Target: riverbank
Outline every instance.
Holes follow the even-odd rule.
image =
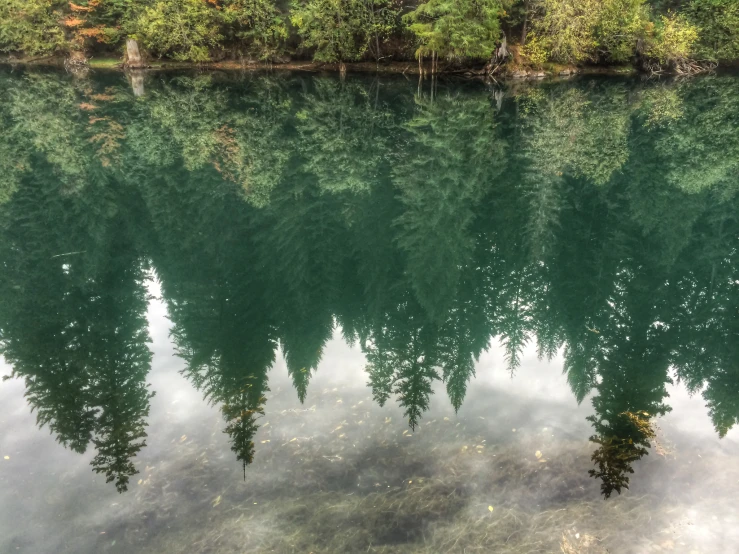
[[[261,71],[266,70],[307,72],[314,73],[340,73],[340,63],[324,63],[307,60],[291,60],[278,63],[267,63],[250,61],[228,60],[194,63],[161,59],[148,62],[143,70],[193,70]],[[611,65],[607,66],[589,65],[580,66],[549,63],[543,64],[541,68],[511,63],[503,66],[494,76],[495,80],[516,79],[520,80],[553,77],[567,77],[578,74],[626,75],[639,73],[638,69],[632,65]],[[368,61],[367,62],[344,63],[347,73],[370,73],[418,76],[422,70],[425,75],[431,75],[431,63],[419,65],[416,61],[396,61],[380,63]],[[15,65],[58,67],[64,67],[64,58],[59,56],[48,56],[44,57],[0,57],[0,63]],[[436,75],[479,78],[485,76],[482,65],[442,65],[437,66]],[[88,61],[89,69],[124,70],[124,61],[119,58],[93,58]]]

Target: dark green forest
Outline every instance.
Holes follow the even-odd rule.
[[[562,64],[634,64],[653,71],[659,68],[687,72],[720,61],[736,61],[739,57],[739,0],[411,0],[173,0],[4,0],[0,5],[0,52],[37,56],[55,54],[81,60],[100,55],[122,56],[127,40],[135,41],[153,58],[167,58],[181,61],[200,62],[224,59],[279,61],[291,58],[340,63],[362,60],[379,62],[425,59],[436,69],[439,60],[449,66],[488,62],[504,38],[515,63],[536,68],[551,62]]]
[[[670,410],[666,386],[676,380],[703,398],[720,437],[739,419],[739,182],[739,106],[735,78],[716,76],[670,83],[601,79],[503,89],[467,84],[421,89],[401,78],[396,80],[193,76],[156,76],[132,88],[121,74],[93,80],[41,73],[1,74],[0,152],[0,352],[26,386],[28,402],[62,444],[79,452],[95,449],[94,468],[123,491],[136,469],[132,459],[144,445],[151,390],[145,384],[151,361],[146,316],[148,279],[160,280],[184,374],[222,413],[235,456],[246,467],[258,453],[253,442],[268,389],[267,372],[281,351],[301,402],[325,345],[337,328],[366,355],[368,384],[377,403],[399,402],[413,428],[427,411],[434,382],[442,380],[455,410],[462,409],[480,354],[497,342],[506,350],[507,366],[495,369],[515,376],[525,345],[534,344],[544,359],[563,351],[565,372],[577,401],[593,402],[594,476],[600,478],[605,497],[628,486],[633,462],[649,452],[652,419]]]

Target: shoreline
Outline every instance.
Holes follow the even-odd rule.
[[[306,60],[291,61],[280,63],[242,62],[234,60],[199,63],[158,60],[150,62],[143,68],[127,68],[121,58],[90,58],[88,68],[97,70],[128,71],[212,70],[254,72],[259,71],[290,71],[314,73],[340,73],[339,63],[323,63]],[[540,69],[523,66],[510,65],[491,78],[498,80],[538,80],[554,77],[568,77],[576,75],[605,75],[622,76],[639,74],[638,69],[631,65],[611,66],[580,66],[548,64]],[[345,62],[346,73],[416,76],[421,75],[417,61],[398,61],[379,63],[369,62]],[[0,64],[36,67],[64,68],[64,58],[59,56],[47,56],[39,58],[0,58]],[[465,67],[440,67],[435,76],[483,79],[490,76],[480,73],[482,65],[474,66],[470,65]],[[430,64],[424,64],[424,76],[431,76]]]
[[[492,76],[481,73],[482,64],[465,66],[440,67],[436,74],[431,75],[430,64],[424,64],[424,77],[436,76],[499,81],[537,81],[549,78],[567,78],[577,75],[629,76],[648,75],[633,65],[584,65],[580,66],[546,63],[541,69],[522,65],[509,64],[499,73]],[[182,62],[161,59],[149,62],[144,68],[127,68],[121,58],[89,58],[88,68],[95,70],[126,71],[144,72],[201,70],[199,71],[238,71],[247,72],[270,71],[287,71],[313,73],[340,73],[339,63],[325,63],[308,60],[293,60],[281,63],[243,62],[232,60],[206,62],[202,63]],[[345,63],[346,73],[365,74],[419,76],[419,64],[415,61],[396,61],[381,63],[365,61]],[[17,58],[5,56],[0,58],[0,65],[64,68],[64,58],[60,56],[48,56],[32,58]],[[697,74],[739,70],[739,60],[723,63],[715,69]],[[674,73],[661,73],[659,77],[676,77]]]

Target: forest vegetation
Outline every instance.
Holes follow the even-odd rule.
[[[505,58],[522,67],[541,68],[549,64],[632,64],[651,71],[687,72],[739,59],[739,0],[409,0],[130,0],[1,0],[0,5],[0,53],[25,57],[54,55],[83,60],[93,56],[123,56],[127,39],[136,41],[151,59],[166,59],[197,63],[221,60],[280,62],[297,59],[338,64],[341,69],[349,61],[430,61],[435,68],[442,62],[442,70],[485,65],[502,42]]]

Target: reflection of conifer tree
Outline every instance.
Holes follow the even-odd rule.
[[[674,337],[672,359],[678,376],[693,393],[701,390],[718,435],[722,438],[739,420],[739,353],[737,349],[739,333],[739,275],[737,271],[737,237],[736,201],[717,205],[695,225],[694,236],[676,263],[677,269],[669,284],[671,301],[664,319]]]
[[[634,275],[634,266],[622,269],[614,294],[609,303],[609,321],[599,330],[604,339],[598,354],[598,373],[600,380],[597,386],[598,393],[593,400],[595,415],[588,418],[593,424],[596,434],[590,439],[599,445],[592,458],[598,467],[589,473],[602,480],[601,489],[605,497],[629,487],[628,473],[633,473],[632,464],[646,454],[653,435],[649,420],[671,410],[663,401],[667,395],[666,384],[671,382],[668,372],[669,356],[668,332],[660,325],[656,324],[655,312],[658,302],[650,282],[642,275]]]
[[[525,195],[528,205],[529,218],[525,225],[525,232],[529,247],[534,256],[546,255],[564,219],[562,211],[568,192],[568,179],[581,178],[591,185],[604,186],[628,159],[628,134],[630,119],[625,99],[625,91],[617,85],[603,90],[599,88],[583,91],[573,87],[549,91],[545,88],[534,92],[531,113],[522,113],[520,125],[523,139],[517,162],[523,168],[519,193]]]
[[[730,271],[717,273],[713,288],[715,296],[710,316],[707,321],[710,328],[711,339],[703,342],[702,349],[694,353],[694,356],[703,356],[710,350],[711,354],[713,370],[708,372],[705,367],[701,372],[706,384],[703,396],[716,430],[720,437],[725,436],[732,427],[739,423],[739,316],[739,277],[736,270],[736,256],[737,252],[736,247],[732,253],[732,262]]]
[[[520,364],[520,356],[531,335],[534,323],[532,317],[531,310],[532,290],[535,286],[536,275],[531,272],[529,266],[516,268],[519,270],[511,271],[499,294],[498,318],[496,324],[505,352],[505,357],[509,371],[512,375]]]
[[[475,364],[483,350],[487,349],[493,332],[491,328],[492,321],[488,318],[490,303],[487,297],[491,290],[484,268],[484,263],[489,250],[483,240],[477,240],[472,264],[466,268],[462,275],[457,297],[445,323],[441,328],[439,342],[439,356],[448,395],[456,412],[460,409],[466,393],[468,383],[475,374]]]
[[[90,382],[90,396],[99,408],[93,440],[97,453],[92,462],[95,471],[106,475],[106,482],[114,481],[119,492],[126,491],[129,478],[137,472],[131,460],[145,444],[145,419],[149,413],[149,400],[151,396],[145,381],[151,363],[151,354],[146,345],[149,339],[145,314],[147,305],[143,270],[139,262],[131,256],[130,247],[120,242],[129,241],[127,236],[111,245],[112,255],[96,285],[100,287],[101,293],[92,297],[89,306],[91,313],[90,329],[95,341],[90,362],[94,369]]]
[[[40,162],[34,169],[35,180],[27,179],[12,201],[6,205],[1,239],[8,270],[2,278],[3,300],[0,308],[4,355],[14,367],[14,375],[26,379],[29,403],[37,410],[39,424],[47,424],[60,442],[81,453],[91,440],[98,451],[92,463],[94,471],[105,473],[107,481],[114,481],[119,492],[126,490],[129,477],[137,472],[131,460],[145,444],[145,419],[148,414],[150,394],[145,384],[151,356],[147,346],[145,276],[137,255],[132,249],[129,222],[118,213],[116,206],[124,203],[122,197],[114,198],[99,176],[90,180],[84,195],[71,197],[62,194],[48,167]]]
[[[536,330],[541,350],[551,354],[564,343],[564,372],[577,399],[580,403],[595,384],[599,355],[604,346],[601,328],[609,325],[609,312],[604,308],[614,291],[621,256],[626,255],[625,248],[613,234],[613,229],[618,225],[619,217],[614,205],[609,211],[609,193],[601,189],[594,189],[588,182],[572,181],[567,203],[563,205],[563,213],[567,216],[568,224],[557,229],[555,244],[546,257],[542,269],[546,291],[537,301],[535,310]]]
[[[379,98],[379,83],[341,82],[330,79],[312,79],[312,90],[303,95],[304,106],[296,115],[296,126],[300,137],[299,150],[305,161],[305,168],[316,177],[319,188],[323,191],[335,193],[348,190],[355,193],[369,191],[376,183],[381,166],[387,163],[391,145],[393,115]]]
[[[178,170],[182,167],[195,173],[212,167],[226,182],[236,184],[243,197],[253,205],[262,206],[268,203],[271,191],[278,183],[290,155],[291,141],[287,140],[283,130],[292,104],[275,79],[263,78],[250,83],[247,94],[240,95],[241,87],[226,87],[212,76],[186,77],[182,76],[164,82],[160,87],[150,89],[145,101],[136,103],[139,115],[132,120],[125,131],[133,153],[128,162],[134,166],[141,165],[142,159],[149,168]]]
[[[403,272],[403,256],[396,243],[393,222],[401,210],[388,179],[382,178],[368,195],[357,196],[345,200],[346,211],[350,214],[347,223],[351,230],[352,241],[349,248],[353,256],[351,263],[345,265],[342,291],[338,300],[336,311],[337,321],[350,341],[367,338],[371,322],[382,318],[388,305],[392,305],[394,297],[398,290],[407,285]]]
[[[398,231],[397,240],[406,257],[407,270],[418,299],[433,319],[440,323],[453,302],[460,277],[460,268],[469,263],[474,247],[474,240],[471,230],[475,214],[474,209],[500,173],[504,161],[505,145],[500,139],[494,114],[485,95],[462,98],[442,95],[433,101],[417,98],[417,114],[405,125],[411,141],[394,172],[394,181],[405,212],[397,219]]]
[[[260,223],[256,235],[259,263],[268,270],[267,286],[280,344],[284,353],[288,368],[301,401],[305,399],[309,379],[321,359],[324,346],[332,337],[334,327],[333,306],[343,286],[343,276],[348,273],[346,267],[352,263],[348,254],[351,250],[342,215],[342,195],[321,194],[317,187],[315,177],[297,168],[273,193],[272,202],[260,214]]]
[[[234,453],[245,467],[252,462],[254,454],[253,438],[258,428],[257,419],[263,413],[264,395],[267,390],[267,372],[275,360],[276,340],[271,306],[274,301],[265,285],[266,275],[260,272],[256,250],[249,236],[256,211],[244,202],[237,187],[212,170],[200,170],[161,180],[159,186],[146,188],[145,201],[153,219],[156,235],[153,255],[173,324],[172,334],[178,353],[187,363],[184,373],[210,402],[220,406]]]
[[[47,425],[61,443],[77,452],[84,452],[91,440],[95,421],[95,409],[89,405],[87,389],[89,377],[88,354],[85,350],[85,329],[79,315],[78,306],[85,300],[78,284],[85,276],[78,277],[63,260],[52,256],[69,250],[69,245],[60,237],[49,237],[47,221],[34,220],[34,212],[28,213],[29,222],[21,227],[15,223],[26,208],[39,212],[39,206],[48,210],[56,217],[63,208],[61,198],[52,194],[45,198],[39,185],[29,179],[24,182],[14,201],[6,206],[2,213],[1,248],[4,266],[0,281],[2,288],[0,295],[0,336],[2,340],[2,354],[13,369],[13,376],[25,379],[28,403],[36,410],[39,425]]]
[[[253,461],[254,451],[253,437],[258,429],[257,420],[263,414],[264,394],[269,390],[267,384],[267,373],[274,361],[275,342],[269,335],[270,329],[264,327],[260,311],[265,308],[256,291],[245,287],[239,296],[240,305],[227,305],[223,302],[213,303],[214,311],[220,308],[218,318],[202,319],[189,319],[184,309],[178,311],[177,319],[184,318],[182,327],[175,321],[174,337],[178,346],[178,354],[187,361],[186,375],[204,394],[209,401],[220,406],[227,424],[224,431],[230,436],[232,449],[245,468]],[[199,301],[207,305],[214,300],[206,296],[202,298],[189,298],[186,310],[190,310]]]
[[[388,312],[387,319],[372,331],[370,340],[365,344],[364,348],[368,363],[367,368],[375,400],[382,405],[389,397],[391,393],[396,394],[411,427],[415,429],[424,411],[428,409],[433,381],[441,378],[437,370],[438,362],[438,342],[437,327],[431,322],[415,300],[407,297],[400,298],[396,308]]]
[[[713,189],[718,192],[729,191],[734,195],[738,189],[736,175],[739,170],[739,135],[736,130],[739,123],[739,100],[734,92],[736,84],[732,77],[719,77],[709,80],[667,87],[654,86],[644,92],[644,116],[643,125],[651,130],[649,134],[643,133],[638,136],[640,144],[649,143],[650,163],[672,188],[692,193]]]

